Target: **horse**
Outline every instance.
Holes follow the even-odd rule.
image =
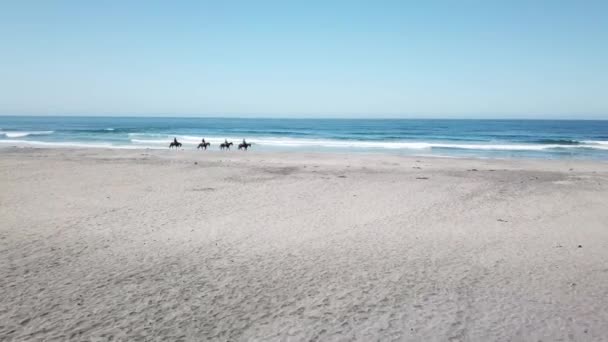
[[[171,148],[175,147],[177,150],[177,148],[181,148],[182,147],[182,143],[178,142],[171,142],[169,146],[169,148]]]
[[[220,145],[220,149],[222,150],[226,149],[230,150],[230,146],[234,144],[231,142],[227,142],[229,143],[221,143]]]
[[[198,149],[202,149],[206,150],[211,144],[210,142],[203,142],[205,143],[200,143],[197,148]]]
[[[251,147],[251,143],[242,143],[238,145],[238,149],[240,150],[244,149],[246,152],[248,148]]]

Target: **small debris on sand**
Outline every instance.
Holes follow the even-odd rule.
[[[467,171],[471,171],[475,172],[479,170],[474,168],[472,169],[467,170]]]
[[[194,188],[190,190],[193,191],[198,191],[205,192],[210,191],[214,191],[217,189],[210,187],[206,187],[202,188]]]
[[[509,221],[502,219],[497,219],[498,222],[505,222],[505,223]]]
[[[578,245],[578,248],[582,248],[582,245]]]
[[[416,177],[416,179],[421,180],[427,180],[430,178],[426,177]]]

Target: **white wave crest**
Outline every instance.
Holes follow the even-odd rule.
[[[3,135],[9,138],[18,138],[25,137],[31,135],[46,135],[54,133],[54,131],[0,131],[0,135]]]
[[[608,141],[590,140],[586,141],[583,141],[584,144],[599,145],[604,145],[608,146]]]

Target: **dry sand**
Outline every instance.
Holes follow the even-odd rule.
[[[502,161],[405,157],[381,155],[296,154],[246,152],[143,151],[0,148],[0,341],[239,341],[258,340],[389,341],[608,341],[608,163],[598,162],[554,161]]]

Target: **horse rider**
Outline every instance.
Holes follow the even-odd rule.
[[[242,144],[244,145],[242,146],[247,146],[246,140],[243,138]]]
[[[206,142],[204,138],[203,137],[202,141],[203,146]]]
[[[177,139],[175,138],[177,137],[174,137],[174,141],[173,141],[176,146],[178,143]]]

